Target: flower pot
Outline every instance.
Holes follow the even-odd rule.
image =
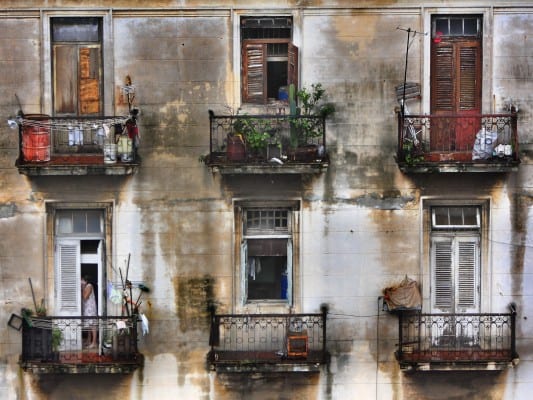
[[[245,144],[240,136],[227,136],[227,149],[226,156],[229,161],[243,161],[245,158]]]

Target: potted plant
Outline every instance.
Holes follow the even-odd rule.
[[[279,146],[277,139],[273,136],[271,123],[269,120],[244,116],[236,120],[234,124],[234,131],[233,136],[239,136],[243,138],[246,148],[252,157],[261,158],[265,158],[267,155],[267,149],[269,145],[274,145]]]
[[[51,340],[52,352],[52,359],[56,361],[59,359],[59,348],[61,345],[63,339],[63,335],[62,331],[58,328],[54,327],[52,330]]]
[[[413,166],[423,161],[424,159],[423,153],[421,151],[413,142],[414,141],[405,139],[402,146],[403,154],[405,162],[409,166]]]
[[[325,90],[320,83],[312,84],[310,89],[305,87],[296,92],[296,96],[302,106],[296,108],[294,112],[295,118],[293,118],[291,126],[291,136],[292,158],[298,161],[311,161],[321,154],[319,154],[320,139],[323,133],[322,119],[312,118],[307,118],[317,116],[325,118],[335,112],[335,106],[331,103],[325,103],[322,101],[325,95]],[[293,96],[290,90],[289,97]],[[291,106],[291,114],[293,114],[293,110]]]

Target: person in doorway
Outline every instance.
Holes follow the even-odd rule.
[[[93,284],[89,283],[90,280],[88,276],[84,276],[81,280],[82,300],[82,316],[93,317],[97,315],[96,303]],[[96,335],[96,325],[97,321],[93,319],[85,321],[84,326],[88,327],[88,348],[95,348],[97,336]]]

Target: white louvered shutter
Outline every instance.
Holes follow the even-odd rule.
[[[458,312],[471,313],[478,312],[479,308],[478,300],[479,272],[479,239],[476,237],[458,237],[455,239],[456,245],[455,255],[456,261],[456,306]]]
[[[452,243],[452,238],[434,237],[432,241],[432,307],[435,311],[442,312],[453,312],[452,306],[454,301],[453,296],[454,292],[453,287]]]
[[[81,315],[81,299],[80,245],[79,241],[65,240],[57,241],[56,254],[57,271],[56,282],[56,297],[57,311],[59,315],[68,316],[77,316]]]

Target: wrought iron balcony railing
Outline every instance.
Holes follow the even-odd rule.
[[[328,357],[326,349],[326,322],[327,310],[323,308],[322,313],[314,314],[232,314],[212,315],[210,338],[211,349],[208,355],[208,362],[214,370],[239,371],[265,370],[276,371],[316,371],[320,364],[326,363]]]
[[[508,314],[424,314],[416,312],[400,312],[399,317],[399,340],[396,358],[403,369],[501,369],[518,360],[515,342],[516,322],[515,324],[516,313],[512,312]]]
[[[20,172],[29,175],[42,175],[46,174],[61,175],[102,174],[130,174],[139,163],[136,148],[138,133],[135,117],[52,117],[40,114],[19,116],[16,120],[19,128],[19,157],[16,164]]]
[[[210,110],[210,151],[205,160],[207,165],[217,168],[222,172],[227,168],[231,174],[240,171],[253,172],[253,167],[262,172],[277,173],[305,172],[302,167],[311,167],[315,169],[327,166],[328,160],[326,149],[326,117],[319,115],[289,115],[285,114],[263,115],[238,115],[224,116],[216,115]]]
[[[20,364],[23,369],[36,373],[122,373],[131,372],[142,364],[143,358],[137,347],[137,316],[125,317],[112,316],[104,317],[54,317],[26,317],[22,325],[22,353],[20,357]],[[92,347],[87,343],[90,331],[95,331],[98,339],[96,345]]]
[[[456,115],[404,115],[398,112],[398,138],[397,161],[402,170],[410,172],[422,172],[438,170],[438,166],[447,165],[439,172],[478,171],[508,171],[516,168],[520,162],[519,155],[516,113],[500,114],[488,114],[464,116]]]

